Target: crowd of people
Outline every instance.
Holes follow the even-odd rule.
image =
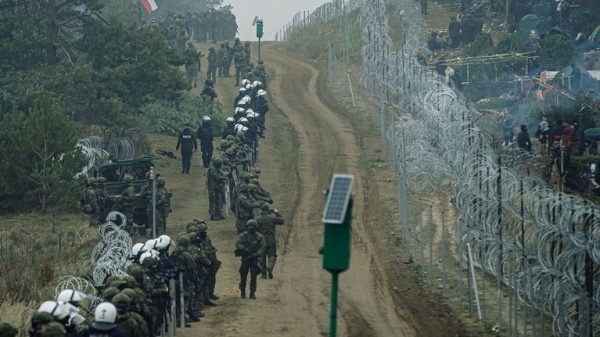
[[[100,226],[107,213],[114,210],[104,206],[110,200],[118,205],[117,210],[126,217],[124,229],[134,238],[144,236],[146,228],[133,223],[133,204],[140,200],[146,202],[148,219],[152,218],[153,204],[152,189],[156,178],[157,238],[133,244],[126,275],[109,275],[94,295],[103,299],[96,307],[92,315],[87,313],[83,305],[86,295],[74,289],[64,289],[54,300],[43,302],[31,319],[30,336],[82,336],[95,335],[139,337],[156,336],[169,324],[168,315],[176,315],[178,325],[190,326],[204,317],[206,308],[216,306],[219,298],[215,293],[216,277],[221,265],[216,249],[208,235],[208,222],[195,218],[186,224],[185,231],[176,235],[174,241],[165,233],[167,212],[161,211],[169,196],[163,176],[147,171],[145,184],[137,192],[132,177],[126,174],[123,179],[124,186],[120,196],[110,196],[104,187],[105,177],[88,177],[83,200],[83,211],[89,215],[91,226]],[[278,210],[274,208],[271,194],[260,185],[259,178],[262,171],[257,167],[260,139],[265,137],[266,114],[269,110],[265,80],[264,63],[260,61],[256,70],[251,65],[239,81],[240,86],[225,128],[220,135],[214,134],[210,116],[204,116],[200,126],[195,133],[189,123],[180,134],[176,147],[182,154],[182,174],[190,174],[192,154],[200,147],[208,196],[210,221],[221,221],[233,213],[238,237],[232,250],[240,260],[240,298],[248,297],[256,300],[257,278],[272,279],[277,256],[276,227],[284,224],[284,219]],[[9,324],[2,324],[0,328],[8,337],[18,330]],[[204,86],[214,88],[214,80],[210,72]],[[175,279],[177,296],[171,298],[169,294],[173,283]],[[170,312],[171,301],[175,301],[176,312]],[[218,142],[217,149],[213,150],[213,142]],[[181,322],[182,313],[186,320]]]
[[[231,67],[234,66],[235,86],[240,86],[240,80],[245,78],[253,82],[256,80],[266,85],[267,77],[263,60],[259,60],[256,66],[251,60],[251,41],[246,41],[243,45],[239,38],[235,38],[233,46],[227,41],[222,42],[219,48],[209,47],[209,53],[206,57],[207,63],[206,77],[205,86],[214,86],[217,82],[217,78],[224,78],[231,77]],[[186,56],[186,74],[188,79],[195,87],[198,75],[201,68],[201,59],[204,55],[198,52],[191,41],[184,52]],[[212,99],[217,98],[209,94],[208,98]],[[207,100],[203,94],[203,100]]]

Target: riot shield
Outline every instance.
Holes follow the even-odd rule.
[[[255,165],[258,165],[259,160],[260,146],[260,140],[257,138],[255,142],[256,146],[255,147],[254,153],[255,159]]]
[[[238,176],[237,167],[234,167],[231,172],[232,172],[232,176],[235,187],[236,186],[239,184],[239,180]]]
[[[245,168],[246,172],[247,171],[253,166],[253,159],[252,152],[254,151],[250,151],[246,153],[246,157],[248,161],[248,162],[244,164]]]
[[[253,219],[258,219],[256,218],[260,217],[261,213],[261,209],[258,207],[256,207],[252,209]]]
[[[225,185],[222,192],[224,196],[224,201],[222,205],[221,206],[221,212],[223,217],[228,217],[230,208],[231,207],[230,190],[230,182],[228,181]]]

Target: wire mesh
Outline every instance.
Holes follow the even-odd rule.
[[[420,63],[419,58],[429,53],[426,42],[427,26],[413,0],[359,0],[340,7],[340,1],[333,1],[320,7],[309,16],[308,23],[338,19],[343,13],[341,7],[350,10],[360,8],[359,24],[362,29],[362,63],[359,74],[362,87],[376,98],[387,97],[386,103],[395,108],[398,118],[381,117],[381,128],[400,182],[413,192],[421,194],[436,193],[450,194],[458,213],[454,236],[461,259],[466,259],[467,243],[472,247],[473,264],[509,287],[521,303],[536,308],[552,317],[554,333],[558,336],[600,335],[600,209],[586,201],[554,190],[538,177],[524,173],[535,164],[535,159],[516,150],[498,149],[495,134],[498,117],[476,111],[462,94],[454,89],[453,83]],[[390,36],[387,3],[397,6],[395,15],[400,16],[404,37],[400,49],[395,49]],[[302,28],[308,21],[295,18],[282,35],[288,37],[293,30]],[[410,223],[405,235],[415,237],[419,229]],[[406,210],[407,201],[405,196],[398,207]],[[407,192],[400,187],[401,196]]]

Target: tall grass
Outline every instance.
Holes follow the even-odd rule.
[[[18,326],[22,335],[27,331],[31,315],[43,301],[55,299],[55,289],[60,278],[67,275],[84,276],[90,271],[88,261],[91,251],[98,240],[97,230],[89,229],[84,219],[80,215],[48,216],[40,216],[31,214],[12,217],[4,217],[0,219],[0,320]]]

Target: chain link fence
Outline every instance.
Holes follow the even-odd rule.
[[[285,40],[308,24],[324,21],[342,20],[351,9],[360,9],[359,24],[362,29],[362,62],[357,78],[370,100],[379,104],[368,104],[378,117],[383,140],[398,178],[398,214],[403,234],[397,238],[400,246],[412,255],[415,267],[427,284],[468,308],[469,312],[482,321],[485,328],[506,336],[600,336],[600,208],[581,198],[554,190],[534,173],[536,158],[516,151],[508,153],[500,147],[495,131],[497,120],[472,108],[469,101],[453,88],[453,84],[419,62],[418,57],[429,53],[426,43],[427,27],[414,0],[362,0],[351,2],[335,1],[325,4],[302,20],[295,20],[278,33]],[[346,63],[335,60],[335,52],[329,47],[329,82],[351,82]],[[387,19],[390,14],[401,20],[404,40],[400,49],[394,48]],[[391,14],[389,5],[394,5],[395,12]],[[345,39],[343,31],[339,39]]]

